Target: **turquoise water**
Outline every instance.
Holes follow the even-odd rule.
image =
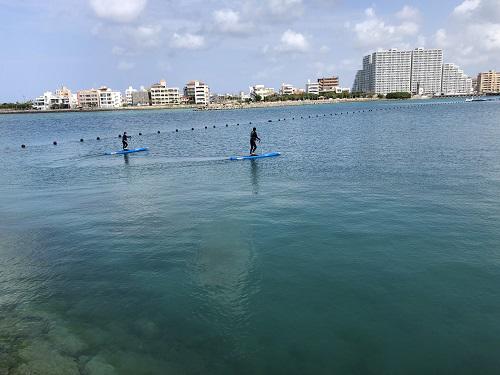
[[[500,370],[500,199],[500,102],[459,103],[410,101],[322,105],[234,111],[150,111],[17,115],[0,116],[0,145],[4,151],[0,169],[0,374],[422,374],[427,373],[498,374]],[[250,161],[226,161],[227,156],[247,153],[250,127],[256,126],[262,139],[259,152],[281,151],[280,157]],[[130,147],[149,146],[150,152],[123,156],[101,156],[121,146],[117,135],[125,130],[132,136]]]

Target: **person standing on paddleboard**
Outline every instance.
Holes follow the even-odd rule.
[[[261,139],[258,136],[256,130],[256,128],[254,127],[250,135],[250,143],[251,147],[250,150],[250,155],[255,155],[255,152],[257,148],[256,141],[258,140],[260,144]]]
[[[127,140],[131,138],[131,136],[128,136],[126,132],[124,132],[122,136],[122,142],[123,148],[124,150],[128,149],[128,144]]]

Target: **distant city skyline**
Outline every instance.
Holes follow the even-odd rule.
[[[500,1],[496,0],[392,1],[358,1],[354,4],[344,0],[247,0],[242,2],[189,0],[178,3],[160,0],[90,0],[78,1],[56,0],[46,3],[30,0],[19,2],[0,0],[0,30],[4,36],[0,64],[0,101],[28,100],[64,85],[75,91],[104,85],[123,92],[131,85],[135,87],[150,86],[163,77],[169,86],[183,87],[189,80],[200,80],[208,83],[212,92],[219,93],[245,91],[254,83],[278,88],[284,82],[303,88],[306,81],[325,76],[340,76],[340,86],[351,87],[363,56],[381,49],[444,48],[444,60],[458,64],[470,77],[491,69],[500,70]]]

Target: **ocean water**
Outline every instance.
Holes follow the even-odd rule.
[[[0,374],[86,374],[499,374],[500,366],[500,102],[405,101],[340,104],[208,112],[166,110],[0,116],[0,145],[4,151],[0,167]],[[255,125],[262,139],[259,152],[280,151],[281,157],[237,162],[225,160],[228,156],[248,153],[249,131]],[[122,146],[117,135],[125,130],[132,136],[130,147],[148,146],[151,151],[125,156],[102,156]]]

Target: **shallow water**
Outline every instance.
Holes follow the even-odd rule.
[[[430,101],[409,101],[322,105],[229,111],[199,112],[180,110],[20,115],[0,116],[0,145],[5,151],[1,166],[0,207],[0,374],[166,374],[230,374],[277,373],[346,374],[499,373],[500,300],[500,102],[465,103]],[[256,126],[262,141],[259,152],[280,151],[281,157],[249,161],[226,161],[227,156],[247,153],[250,127]],[[117,135],[125,130],[133,136],[129,147],[149,146],[150,152],[123,156],[102,156],[122,145]]]

